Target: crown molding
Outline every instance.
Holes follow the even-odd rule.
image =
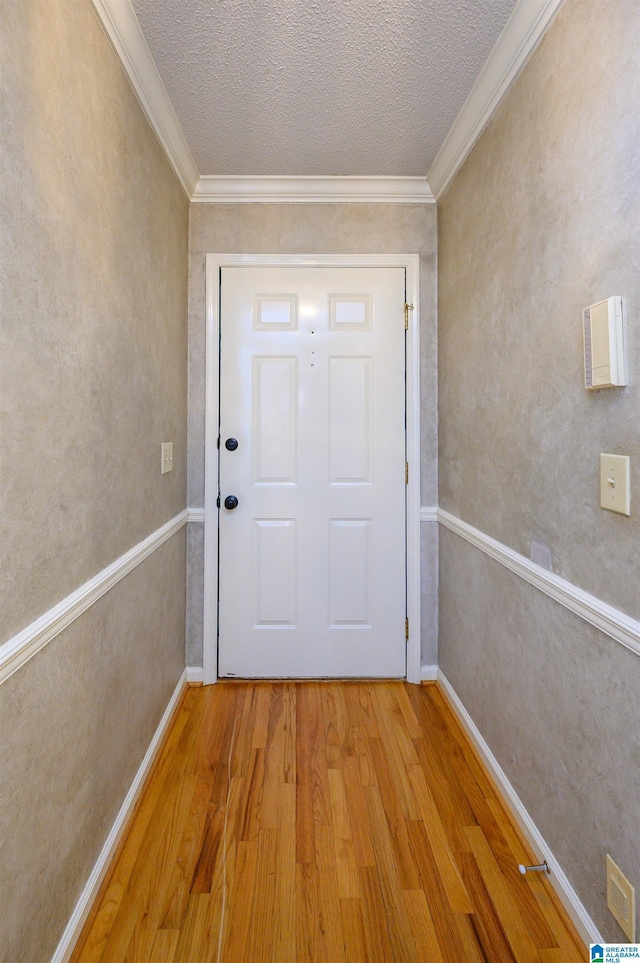
[[[436,199],[440,198],[464,162],[509,88],[550,25],[564,0],[518,0],[494,48],[448,134],[428,174],[428,179]]]
[[[349,203],[355,202],[424,204],[436,202],[426,178],[422,177],[368,176],[236,176],[214,175],[200,177],[191,200],[195,203]]]
[[[94,9],[117,55],[143,110],[187,195],[191,199],[199,174],[187,143],[132,6],[130,0],[91,0]]]

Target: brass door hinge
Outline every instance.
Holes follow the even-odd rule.
[[[409,467],[408,462],[405,462],[405,484],[408,485],[409,481]]]
[[[409,311],[414,309],[414,304],[405,303],[404,308],[405,330],[408,330],[409,324]]]
[[[407,617],[405,620],[405,635],[407,641],[409,638],[409,620]]]

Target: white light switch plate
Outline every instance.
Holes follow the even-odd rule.
[[[162,443],[161,450],[161,475],[172,471],[173,465],[173,445],[172,441],[167,443]]]
[[[630,515],[630,460],[629,456],[609,454],[600,454],[600,484],[601,506],[606,509],[626,515]]]

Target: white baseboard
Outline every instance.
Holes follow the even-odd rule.
[[[438,676],[438,665],[421,665],[421,681],[433,681],[437,680]]]
[[[549,879],[567,912],[583,939],[587,943],[603,942],[603,938],[570,883],[500,765],[456,693],[442,671],[438,669],[437,677],[460,721],[487,768],[497,783],[514,816],[537,856],[547,862],[551,871]]]
[[[62,936],[57,948],[50,963],[68,963],[76,943],[114,855],[155,758],[175,709],[187,683],[187,669],[182,675],[175,689],[127,794],[114,823]]]
[[[186,681],[190,684],[199,684],[203,683],[203,668],[198,666],[187,666],[186,670]]]

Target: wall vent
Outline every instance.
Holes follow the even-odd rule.
[[[635,943],[635,889],[621,871],[611,856],[607,854],[606,860],[607,872],[607,905],[631,943]]]

